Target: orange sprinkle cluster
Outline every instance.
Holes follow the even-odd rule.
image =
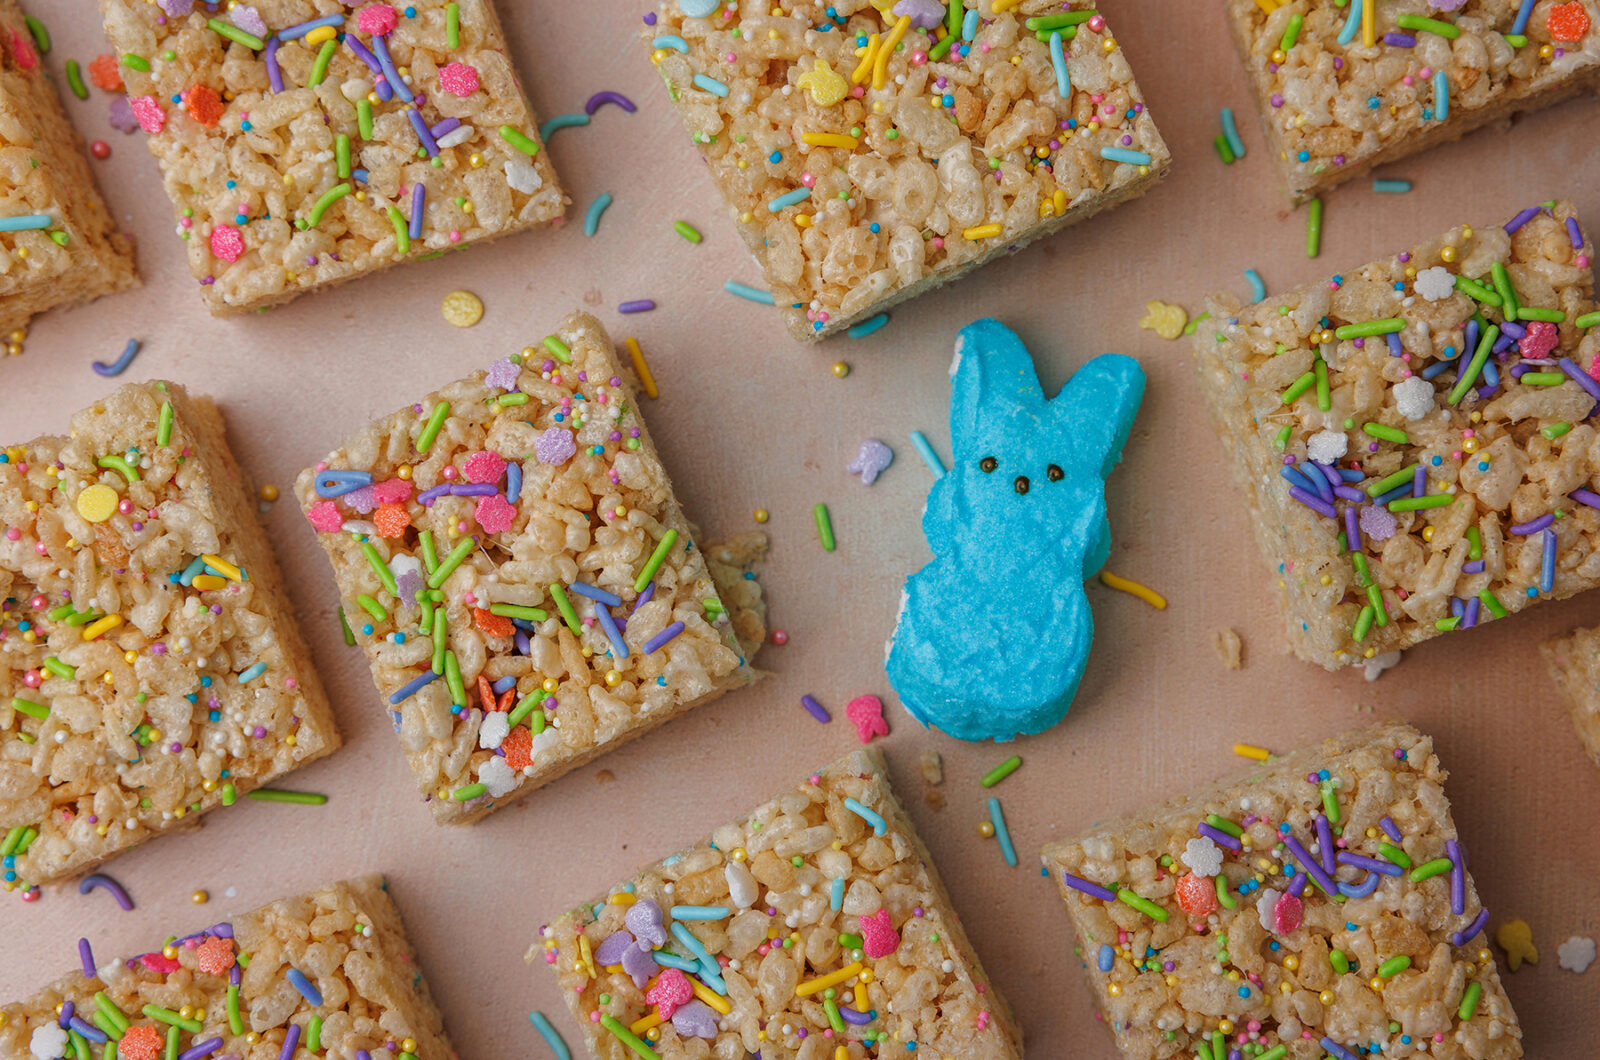
[[[91,81],[100,89],[110,92],[123,92],[125,88],[118,66],[118,59],[113,54],[100,54],[89,63]]]
[[[402,537],[411,524],[410,516],[404,504],[381,504],[371,518],[380,535],[385,538],[397,538]]]
[[[205,974],[216,975],[225,974],[237,963],[233,944],[230,940],[214,935],[198,945],[194,951],[198,969]]]
[[[117,1052],[120,1060],[156,1060],[162,1050],[164,1045],[161,1033],[152,1025],[137,1025],[129,1028],[117,1044]]]

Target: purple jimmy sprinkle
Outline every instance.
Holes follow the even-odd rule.
[[[417,497],[418,502],[425,507],[430,507],[439,497],[449,495],[450,487],[447,483],[422,491]]]
[[[1531,533],[1537,533],[1556,521],[1554,512],[1546,512],[1531,522],[1525,522],[1510,528],[1510,532],[1523,536],[1527,536]]]
[[[1527,208],[1520,212],[1504,225],[1504,231],[1508,234],[1513,234],[1542,211],[1540,207],[1535,206]]]
[[[1373,893],[1381,883],[1382,877],[1375,873],[1368,873],[1367,877],[1359,884],[1352,884],[1341,881],[1338,884],[1340,894],[1347,897],[1366,897]]]
[[[1289,834],[1283,837],[1283,844],[1300,866],[1324,892],[1331,895],[1337,893],[1337,887],[1332,879],[1309,853],[1296,835]]]
[[[1117,897],[1115,892],[1078,876],[1063,871],[1062,876],[1063,883],[1070,888],[1100,899],[1106,901],[1113,901]]]
[[[1313,462],[1313,466],[1318,470],[1331,486],[1337,487],[1343,483],[1343,479],[1339,471],[1330,465],[1317,463]]]
[[[97,977],[97,973],[93,956],[91,944],[87,938],[80,938],[78,944],[81,968],[86,979],[93,979]]]
[[[1389,816],[1386,815],[1380,819],[1379,824],[1382,829],[1389,838],[1394,842],[1399,843],[1404,836],[1398,827]]]
[[[1398,877],[1404,872],[1401,867],[1393,863],[1350,851],[1339,851],[1335,857],[1338,863],[1368,870],[1369,872]]]
[[[1399,334],[1395,332],[1390,332],[1385,336],[1390,352],[1391,356],[1400,357],[1403,353],[1403,349]]]
[[[1302,472],[1311,483],[1317,494],[1324,502],[1332,503],[1333,498],[1332,487],[1323,474],[1320,465],[1311,464],[1313,470],[1307,471],[1302,468]]]
[[[608,606],[614,607],[622,604],[621,598],[617,595],[584,582],[575,581],[570,584],[571,590],[578,595],[582,596]]]
[[[1474,937],[1482,930],[1488,919],[1489,915],[1488,910],[1485,908],[1480,910],[1476,917],[1471,921],[1467,927],[1451,935],[1451,943],[1456,946],[1461,946]]]
[[[353,34],[344,35],[344,43],[352,52],[361,61],[375,74],[381,75],[384,71],[376,56]],[[382,89],[379,89],[380,97],[382,97]]]
[[[1512,321],[1506,321],[1501,324],[1502,334],[1509,335],[1515,339],[1519,340],[1526,335],[1526,328],[1522,324]]]
[[[1209,838],[1220,845],[1235,851],[1242,849],[1242,844],[1240,840],[1228,833],[1203,822],[1196,827],[1200,834]]]
[[[1574,489],[1568,493],[1571,498],[1591,507],[1600,508],[1600,495],[1585,489]]]
[[[1559,365],[1566,374],[1584,388],[1587,393],[1600,402],[1600,385],[1568,357],[1559,358]],[[1589,415],[1593,414],[1592,408]]]
[[[1344,508],[1344,514],[1347,548],[1355,552],[1363,548],[1362,539],[1360,534],[1358,518],[1358,509],[1352,505]]]
[[[297,1049],[301,1035],[300,1025],[291,1023],[288,1027],[282,1049],[278,1060],[292,1060]]]
[[[650,311],[656,309],[656,304],[652,299],[627,300],[619,305],[618,312],[625,314],[630,314]]]
[[[1304,891],[1308,882],[1308,876],[1302,872],[1295,874],[1287,889],[1287,893],[1295,897],[1299,897]]]
[[[1341,485],[1333,489],[1335,496],[1347,500],[1357,503],[1363,503],[1367,501],[1366,495],[1359,490],[1347,485]]]
[[[58,1026],[63,1027],[68,1026],[75,1013],[75,1002],[68,1000],[62,1004],[58,1017]]]
[[[1460,619],[1464,617],[1465,611],[1465,606],[1462,600],[1456,597],[1451,597],[1449,606],[1453,617]]]
[[[872,1021],[873,1017],[870,1012],[860,1012],[848,1006],[838,1006],[838,1011],[845,1021],[854,1025],[864,1025]]]
[[[411,210],[408,227],[408,235],[414,239],[421,237],[423,224],[426,189],[424,183],[418,182],[413,187]]]
[[[1337,513],[1331,504],[1323,501],[1318,497],[1296,486],[1290,486],[1290,495],[1308,507],[1329,518],[1334,518]]]
[[[514,640],[517,652],[521,655],[527,656],[531,651],[531,640],[528,633],[518,628],[514,634]]]
[[[1461,571],[1466,574],[1475,574],[1483,572],[1486,566],[1485,560],[1475,560],[1464,563]]]
[[[1321,864],[1325,872],[1332,876],[1336,869],[1335,854],[1331,830],[1327,816],[1322,813],[1318,813],[1315,818],[1315,829],[1317,834]]]
[[[1543,549],[1541,559],[1541,569],[1539,587],[1541,593],[1549,593],[1553,591],[1554,585],[1557,545],[1557,533],[1552,529],[1543,530]]]
[[[430,158],[435,157],[439,154],[439,147],[420,112],[414,109],[410,109],[406,112],[408,118],[422,145]]]
[[[1356,1055],[1331,1038],[1324,1035],[1319,1041],[1319,1045],[1336,1060],[1361,1060]]]
[[[86,1023],[79,1016],[73,1016],[68,1022],[68,1026],[93,1043],[102,1044],[108,1040],[108,1036],[102,1032]]]
[[[471,483],[467,484],[457,483],[449,486],[449,491],[452,496],[487,496],[499,494],[499,490],[496,485],[488,483]]]
[[[1578,222],[1575,218],[1570,217],[1565,220],[1565,227],[1568,234],[1571,247],[1575,250],[1581,250],[1584,244],[1584,242]]]
[[[373,36],[372,48],[382,69],[386,80],[401,100],[407,103],[413,102],[415,97],[397,72],[389,52],[385,38],[381,36]],[[412,110],[414,117],[413,125],[421,123],[420,114]]]
[[[1457,840],[1446,840],[1446,855],[1451,860],[1450,889],[1451,913],[1459,916],[1464,912],[1465,894],[1465,858]]]
[[[460,119],[455,117],[447,117],[430,128],[430,132],[436,139],[444,136],[456,129],[461,125]]]
[[[595,93],[585,103],[585,113],[591,116],[595,114],[601,106],[609,103],[617,106],[630,114],[636,111],[636,105],[627,97],[617,92],[608,90]]]
[[[285,89],[280,67],[277,60],[277,52],[281,43],[276,35],[267,41],[264,53],[264,60],[266,64],[271,90],[274,94],[280,93]]]
[[[1480,599],[1474,596],[1466,601],[1466,605],[1461,626],[1464,629],[1472,628],[1477,624],[1480,610]]]
[[[811,694],[803,694],[801,698],[801,702],[806,711],[820,723],[826,724],[831,722],[831,717],[826,710]]]
[[[636,599],[633,606],[632,611],[636,611],[645,604],[654,596],[656,585],[652,579]]]
[[[223,1038],[217,1037],[195,1044],[185,1051],[179,1054],[178,1060],[202,1060],[221,1048],[223,1044]]]
[[[658,650],[682,632],[685,625],[680,621],[669,625],[644,645],[644,650],[647,655]]]
[[[1414,498],[1424,496],[1426,484],[1426,470],[1420,462],[1414,469],[1412,488],[1412,495]]]
[[[123,887],[110,877],[102,874],[93,874],[84,878],[79,885],[79,893],[85,895],[98,888],[103,888],[108,891],[124,911],[131,911],[134,907],[134,903]]]

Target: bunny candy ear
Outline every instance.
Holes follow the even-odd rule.
[[[954,457],[958,466],[978,452],[999,448],[1001,441],[1034,435],[1045,418],[1046,405],[1031,355],[1016,334],[994,319],[983,319],[963,328],[959,335],[952,370],[952,391],[950,421]]]
[[[1092,359],[1076,372],[1050,404],[1050,414],[1072,445],[1072,459],[1082,466],[1095,468],[1103,479],[1118,461],[1142,399],[1146,378],[1140,364],[1132,358],[1118,354],[1103,354]]]

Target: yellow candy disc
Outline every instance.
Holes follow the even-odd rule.
[[[108,519],[116,510],[119,498],[115,490],[103,484],[94,484],[81,491],[76,500],[76,506],[79,513],[89,523],[100,523]]]
[[[484,310],[483,302],[473,293],[463,290],[457,290],[446,295],[442,304],[442,312],[446,321],[455,326],[465,328],[476,324],[482,317]]]

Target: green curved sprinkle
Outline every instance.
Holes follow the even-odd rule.
[[[428,453],[437,437],[450,411],[450,404],[446,401],[440,401],[435,405],[422,431],[417,444],[418,452],[424,454]]]
[[[365,541],[360,544],[360,549],[382,585],[391,593],[398,593],[397,583],[391,570],[371,541]]]
[[[1119,900],[1156,921],[1164,923],[1168,921],[1169,915],[1165,909],[1148,899],[1126,888],[1118,888],[1117,895]]]
[[[449,48],[453,50],[460,47],[460,12],[458,3],[449,3],[446,8],[447,18],[447,43]]]
[[[157,445],[165,447],[170,443],[174,417],[174,409],[169,401],[164,401],[160,410],[157,435]]]
[[[394,230],[397,243],[397,252],[404,254],[408,253],[410,248],[410,240],[408,227],[405,218],[397,208],[392,205],[386,208]]]
[[[1411,966],[1411,957],[1404,955],[1396,955],[1382,962],[1378,970],[1379,978],[1391,978]]]
[[[69,86],[75,97],[82,101],[89,98],[89,91],[82,78],[81,67],[78,61],[74,59],[68,59],[65,65],[65,72]]]
[[[371,140],[373,136],[373,117],[371,103],[364,98],[357,101],[358,133],[365,140]]]
[[[549,588],[552,596],[556,603],[558,610],[569,630],[575,634],[581,634],[581,626],[574,608],[563,587],[560,583],[551,583]]]
[[[324,192],[314,205],[307,219],[309,226],[314,227],[319,224],[325,211],[335,202],[349,193],[353,190],[351,183],[343,182]]]
[[[455,790],[452,797],[457,801],[466,802],[486,794],[486,785],[480,782],[464,786]]]
[[[118,455],[109,455],[97,459],[97,465],[104,468],[114,469],[120,472],[129,483],[140,481],[141,477],[139,471],[125,457]]]
[[[38,49],[41,54],[49,54],[52,44],[50,33],[43,23],[31,15],[26,15],[25,24]]]
[[[122,56],[122,64],[132,69],[142,72],[149,72],[151,69],[151,65],[148,60],[143,57],[133,53],[127,53]]]
[[[319,85],[325,80],[330,62],[338,46],[338,39],[330,39],[324,42],[316,57],[311,76],[308,82],[308,87],[315,87]]]
[[[1441,857],[1425,863],[1412,870],[1409,878],[1415,883],[1450,871],[1453,867],[1453,863],[1449,858]]]
[[[223,37],[258,51],[265,47],[265,41],[233,25],[215,18],[207,19],[207,26]]]
[[[498,130],[499,134],[504,140],[523,153],[531,157],[537,154],[540,149],[539,144],[525,134],[510,125],[501,125]]]
[[[1458,1016],[1462,1021],[1470,1020],[1473,1016],[1481,995],[1482,987],[1480,981],[1474,980],[1467,985],[1458,1008]]]

